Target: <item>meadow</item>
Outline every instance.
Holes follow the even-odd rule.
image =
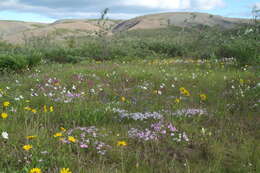
[[[165,29],[146,31],[133,31],[107,37],[70,38],[65,42],[53,42],[47,38],[31,40],[21,47],[1,42],[0,47],[0,154],[0,172],[9,173],[123,173],[165,173],[169,172],[186,173],[253,173],[260,172],[260,135],[260,108],[259,51],[257,30],[249,30],[245,27],[221,32],[216,28],[205,28],[205,32],[197,32],[199,28],[187,29],[171,27]]]
[[[2,136],[1,141],[1,154],[0,166],[2,172],[28,172],[33,168],[39,168],[43,172],[58,172],[62,168],[68,168],[73,172],[83,173],[88,172],[239,172],[256,172],[260,171],[259,144],[260,140],[258,131],[260,126],[259,111],[260,82],[257,75],[250,66],[237,69],[233,64],[233,60],[219,61],[184,60],[170,59],[164,60],[157,59],[153,60],[143,60],[128,62],[112,62],[86,61],[75,65],[71,64],[48,64],[39,66],[21,74],[4,74],[0,80],[1,119],[0,124]]]

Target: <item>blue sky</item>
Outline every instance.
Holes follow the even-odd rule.
[[[255,5],[260,9],[260,0],[0,0],[0,20],[20,20],[24,21],[47,22],[52,22],[59,19],[72,18],[98,18],[101,10],[107,7],[110,9],[110,13],[109,18],[120,19],[127,19],[146,14],[165,12],[185,11],[200,12],[204,12],[230,17],[250,18],[253,5]]]

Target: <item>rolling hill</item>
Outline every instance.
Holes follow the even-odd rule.
[[[146,29],[152,29],[165,28],[169,26],[187,27],[200,26],[198,25],[211,27],[214,26],[219,26],[222,28],[226,29],[234,27],[238,25],[251,23],[249,19],[230,18],[204,13],[176,12],[172,13],[162,13],[142,16],[138,17],[128,20],[123,21],[121,20],[108,20],[106,25],[98,25],[98,20],[85,19],[69,19],[59,20],[53,23],[49,24],[27,22],[13,21],[0,21],[0,37],[5,41],[12,43],[22,43],[26,40],[29,40],[36,37],[48,37],[54,39],[63,39],[71,36],[75,37],[79,37],[91,35],[95,35],[96,32],[104,29],[105,28],[109,28],[111,32],[109,33],[114,33],[131,30]]]
[[[154,29],[163,28],[167,27],[171,25],[181,27],[189,27],[201,25],[212,27],[213,26],[219,26],[223,28],[231,28],[241,24],[246,24],[250,23],[250,19],[230,18],[224,17],[216,15],[213,15],[205,13],[195,13],[181,12],[177,12],[175,13],[163,13],[157,14],[147,15],[124,21],[120,23],[116,26],[113,28],[113,32],[142,29]]]

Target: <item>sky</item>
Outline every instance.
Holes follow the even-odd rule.
[[[204,12],[228,17],[251,18],[252,7],[255,5],[260,9],[260,0],[0,0],[0,20],[17,20],[49,23],[61,19],[68,19],[75,18],[79,19],[84,18],[99,18],[102,10],[109,7],[109,13],[108,18],[113,19],[129,19],[138,16],[149,14],[165,12],[177,12],[181,11],[190,12]]]

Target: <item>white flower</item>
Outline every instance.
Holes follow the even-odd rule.
[[[2,134],[1,134],[4,139],[8,139],[8,133],[6,132],[2,132]]]
[[[204,136],[206,132],[205,128],[202,128],[201,131]]]
[[[91,88],[93,89],[90,89],[90,92],[94,94],[95,93],[95,89]]]

